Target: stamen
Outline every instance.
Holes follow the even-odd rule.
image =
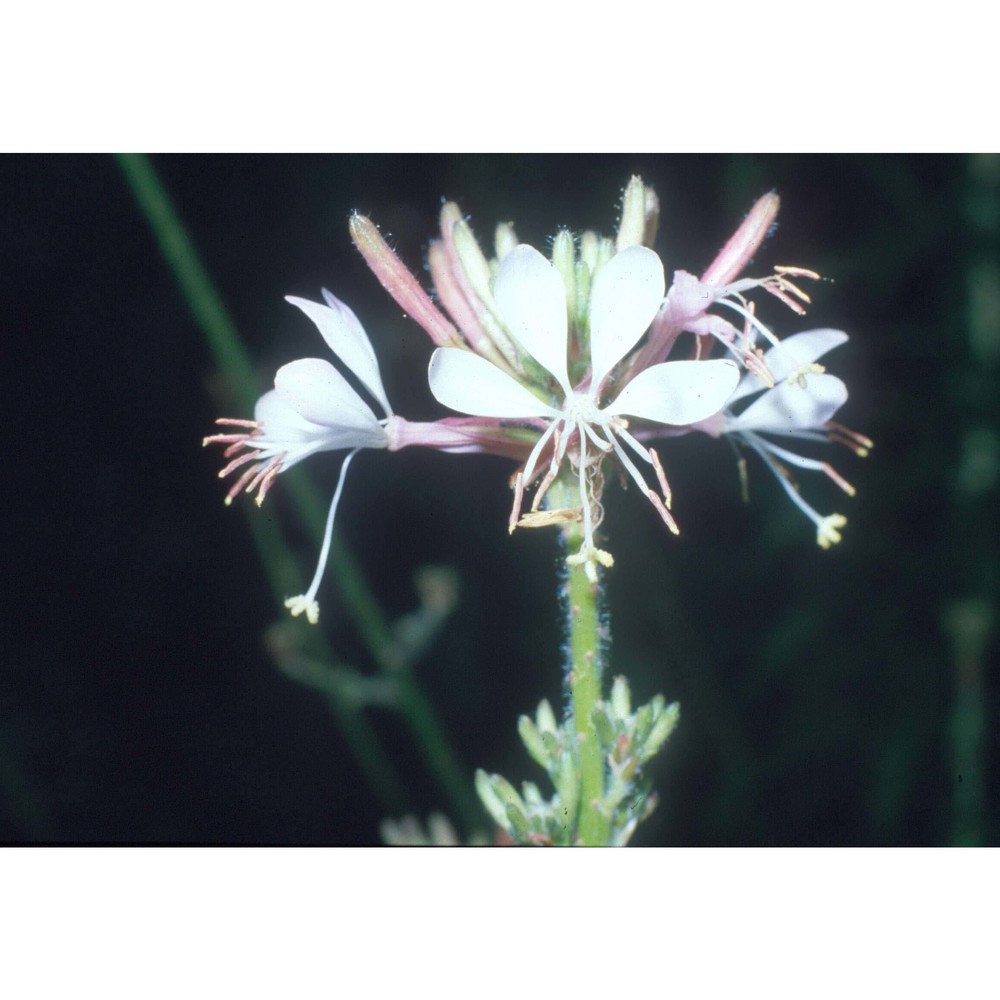
[[[819,273],[803,267],[778,265],[774,267],[775,273],[779,275],[790,275],[794,277],[804,277],[817,281],[822,280]]]
[[[231,505],[233,500],[243,489],[246,484],[257,474],[257,467],[253,467],[246,470],[230,488],[224,501],[227,506]]]
[[[570,522],[578,522],[582,520],[582,511],[578,508],[561,508],[550,510],[533,512],[523,515],[516,526],[526,528],[537,528]]]
[[[513,485],[514,495],[514,499],[508,525],[509,534],[513,534],[521,518],[521,510],[523,501],[524,485],[524,479],[523,470],[519,470],[515,475]]]
[[[799,316],[806,315],[806,309],[784,292],[784,289],[778,285],[764,284],[764,289],[781,301]]]
[[[223,452],[223,458],[229,458],[245,447],[256,447],[250,444],[252,438],[247,435],[240,435],[238,440],[226,448]]]
[[[659,497],[652,490],[648,490],[646,494],[647,498],[657,511],[672,534],[679,535],[680,533],[678,525],[673,517],[663,504]]]
[[[238,434],[222,434],[207,436],[203,438],[203,447],[213,443],[228,443],[242,444],[250,440],[253,435],[244,433]]]
[[[255,502],[258,507],[262,505],[267,494],[283,468],[279,462],[270,469],[260,484]]]
[[[748,470],[747,462],[745,457],[740,455],[737,460],[738,473],[740,482],[741,498],[745,504],[749,504],[749,493]]]
[[[586,455],[584,425],[579,420],[576,425],[580,441],[579,470],[579,484],[584,527],[585,545],[594,549],[592,533],[592,523],[590,506],[586,484]]]
[[[658,454],[654,449],[650,448],[649,453],[655,471],[663,494],[665,504],[668,509],[672,506],[672,493],[660,460]]]
[[[261,485],[266,477],[272,477],[280,471],[284,459],[287,453],[283,452],[278,455],[274,456],[270,461],[260,467],[254,477],[245,488],[246,493],[251,493]],[[257,502],[257,506],[261,505],[263,498],[258,495]]]
[[[792,501],[817,527],[821,528],[825,519],[804,500],[791,482],[787,472],[768,454],[769,442],[766,446],[757,436],[751,433],[746,433],[743,438],[758,454],[776,477],[786,494]]]
[[[834,421],[827,421],[826,426],[830,431],[830,438],[847,447],[860,457],[866,457],[871,449],[875,446],[873,441],[865,436],[853,431]]]
[[[717,304],[727,306],[750,321],[755,329],[773,346],[777,346],[781,342],[745,305],[741,305],[728,298],[719,298]]]
[[[524,488],[525,484],[530,482],[534,474],[537,461],[544,446],[551,437],[558,432],[560,420],[554,420],[546,429],[534,446],[524,467],[516,476],[514,482],[515,497],[508,525],[509,534],[513,533],[520,519]]]
[[[222,426],[233,426],[244,427],[252,429],[257,429],[263,427],[260,421],[235,418],[217,418],[215,421],[216,424]]]
[[[624,441],[644,460],[650,463],[653,467],[663,494],[663,498],[666,508],[670,509],[672,502],[672,493],[664,471],[658,455],[654,449],[645,447],[621,425],[613,428]]]
[[[316,571],[306,594],[286,599],[285,604],[294,618],[304,612],[310,624],[317,624],[319,616],[319,606],[315,599],[324,572],[330,549],[335,515],[343,489],[347,470],[353,458],[362,448],[356,448],[346,456],[342,465],[336,489],[330,507],[325,528],[323,542]]]
[[[856,495],[856,489],[847,481],[829,464],[797,455],[768,441],[765,446],[768,450],[794,465],[798,467],[822,472],[830,478],[846,493],[852,497]]]
[[[560,449],[560,434],[558,429],[554,432],[553,439],[553,454],[549,469],[536,491],[531,508],[532,513],[536,513],[547,491],[557,475],[560,464],[558,460],[558,456]]]
[[[609,438],[620,460],[646,497],[658,512],[670,531],[675,535],[679,535],[679,529],[674,519],[655,492],[649,488],[641,474],[614,436]],[[642,448],[627,431],[620,431],[621,435],[635,447],[646,461],[654,464],[646,449]]]
[[[235,459],[218,472],[218,478],[225,478],[238,468],[249,462],[261,459],[261,452],[255,450],[247,452]],[[230,449],[227,449],[224,457],[228,457]]]
[[[826,370],[824,366],[814,362],[802,364],[795,369],[787,376],[786,381],[790,384],[795,385],[803,389],[807,388],[805,376],[809,374],[823,374]]]
[[[597,447],[606,454],[610,453],[612,449],[612,444],[599,438],[594,430],[588,423],[581,424],[585,432],[592,442]]]

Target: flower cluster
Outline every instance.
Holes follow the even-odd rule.
[[[611,567],[614,557],[597,544],[606,459],[633,481],[673,534],[678,532],[664,463],[651,443],[698,430],[758,453],[796,505],[814,522],[821,547],[839,541],[844,516],[818,514],[800,495],[788,467],[822,471],[850,495],[855,491],[830,465],[792,452],[774,440],[839,441],[863,456],[872,443],[831,420],[848,395],[845,385],[816,362],[848,337],[839,330],[814,330],[779,341],[757,316],[750,292],[764,290],[801,315],[810,298],[796,282],[820,277],[805,268],[777,267],[763,278],[740,277],[775,222],[779,201],[774,193],[763,196],[701,277],[677,270],[668,289],[661,260],[651,248],[658,219],[657,195],[637,177],[626,186],[616,237],[558,232],[549,257],[518,240],[511,224],[496,227],[493,258],[488,260],[456,204],[443,205],[440,238],[430,244],[428,259],[436,303],[398,258],[369,219],[356,214],[349,225],[354,242],[385,289],[426,332],[435,346],[429,360],[429,389],[439,403],[460,415],[423,423],[410,422],[392,412],[370,340],[351,308],[324,290],[325,304],[289,297],[317,326],[331,351],[383,411],[381,418],[330,361],[309,358],[280,368],[273,389],[258,400],[253,420],[220,419],[226,430],[204,440],[225,445],[223,478],[243,469],[227,493],[227,504],[240,492],[255,493],[259,505],[281,472],[318,451],[347,451],[330,509],[318,569],[307,592],[285,602],[292,613],[318,621],[317,595],[348,465],[359,450],[423,446],[455,453],[489,453],[516,460],[509,530],[573,521],[581,523],[582,545],[566,559],[596,583],[598,566]],[[552,509],[545,497],[558,476],[574,482],[572,506]],[[678,360],[678,345],[691,341],[691,350]],[[718,344],[726,356],[709,357]]]

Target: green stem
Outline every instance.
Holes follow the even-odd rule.
[[[610,834],[610,819],[602,809],[606,778],[605,757],[591,715],[601,696],[601,673],[608,639],[602,626],[601,586],[589,581],[583,566],[567,566],[562,596],[565,613],[569,653],[567,677],[577,742],[577,751],[580,780],[580,804],[576,839],[583,846],[607,846]],[[580,502],[576,475],[558,476],[548,492],[550,509],[571,508]],[[584,538],[580,522],[569,522],[561,527],[567,555],[577,552]]]
[[[116,159],[197,323],[206,338],[216,363],[230,377],[239,405],[251,410],[261,391],[250,356],[193,243],[150,159],[142,154],[119,154]],[[411,676],[401,684],[400,709],[427,762],[450,801],[451,808],[464,818],[470,830],[479,825],[479,810],[467,777],[430,706]],[[386,654],[392,647],[389,625],[349,552],[335,537],[329,561],[341,595],[364,642],[382,673],[391,673]],[[370,725],[360,714],[343,706],[337,707],[332,697],[330,706],[360,764],[386,807],[398,812],[401,800],[400,784]],[[289,582],[287,550],[273,521],[250,517],[253,538],[279,601],[296,586]],[[327,512],[311,483],[297,469],[286,475],[288,490],[301,520],[320,536]],[[328,645],[322,642],[324,656],[332,661]]]
[[[252,407],[259,392],[252,364],[238,333],[149,159],[142,154],[120,154],[117,160],[193,315],[208,342],[216,362],[230,377],[242,406]],[[402,786],[372,727],[364,717],[342,705],[332,705],[332,712],[362,772],[384,808],[393,811],[402,810],[405,801]],[[248,522],[257,552],[277,601],[294,588],[294,580],[300,570],[292,566],[287,547],[276,524],[269,519],[248,516]]]

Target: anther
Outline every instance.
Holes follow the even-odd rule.
[[[660,460],[656,451],[651,447],[648,452],[662,492],[666,508],[670,509],[672,502],[672,493]]]
[[[663,504],[659,497],[652,490],[648,490],[646,495],[650,502],[658,512],[670,531],[675,535],[679,535],[680,531],[673,517]]]

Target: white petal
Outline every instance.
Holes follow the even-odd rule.
[[[494,289],[494,300],[509,331],[532,357],[552,374],[566,393],[570,392],[567,371],[568,336],[566,291],[561,276],[547,259],[530,245],[521,244],[507,254],[500,265]]]
[[[683,361],[660,363],[638,373],[604,411],[612,415],[623,414],[671,425],[684,425],[704,420],[716,413],[726,404],[739,379],[739,369],[734,362],[727,360]]]
[[[309,441],[324,432],[324,428],[304,418],[292,404],[276,391],[272,389],[258,399],[255,406],[254,419],[263,425],[267,440],[279,444],[288,444]]]
[[[446,407],[468,415],[517,418],[544,416],[555,417],[559,415],[559,411],[539,399],[509,375],[478,355],[458,348],[438,348],[432,355],[429,367],[429,383],[432,394]]]
[[[357,447],[359,432],[320,425],[305,419],[288,400],[275,390],[270,390],[259,399],[255,407],[255,419],[263,424],[263,433],[259,440],[261,449],[268,455],[283,451],[288,452],[282,466],[286,469],[312,454],[321,451]],[[377,446],[384,447],[384,440],[378,440]]]
[[[726,421],[726,431],[754,430],[784,433],[821,428],[848,398],[847,386],[837,377],[823,374],[805,376],[805,387],[795,383],[783,382],[752,403],[742,414]]]
[[[335,432],[345,432],[345,446],[385,447],[386,435],[372,411],[338,371],[329,362],[319,359],[301,359],[283,366],[275,375],[275,391],[305,419]]]
[[[617,254],[598,271],[590,298],[589,313],[590,342],[593,373],[592,386],[599,387],[608,373],[635,345],[649,326],[664,299],[665,285],[663,266],[656,253],[644,246],[632,246]]]
[[[849,336],[843,331],[823,328],[792,335],[767,351],[762,358],[778,384],[796,369],[815,362],[826,353],[847,341]],[[730,403],[745,397],[768,387],[755,375],[746,371]]]
[[[381,379],[379,368],[375,353],[367,334],[354,312],[324,288],[323,293],[327,305],[288,295],[285,300],[298,307],[314,322],[330,349],[357,377],[379,402],[388,416],[392,414]]]

